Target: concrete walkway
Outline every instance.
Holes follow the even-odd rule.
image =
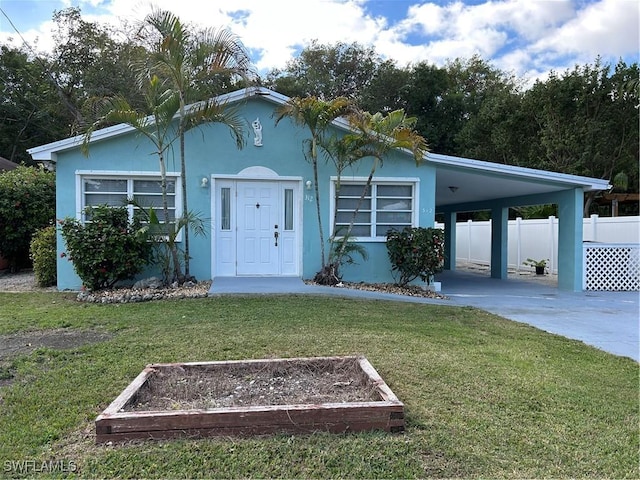
[[[435,279],[443,284],[441,293],[450,299],[442,300],[363,291],[352,289],[306,285],[299,277],[218,277],[214,279],[209,295],[248,294],[311,294],[414,302],[419,303],[477,307],[508,319],[528,324],[545,331],[578,340],[618,356],[628,357],[640,362],[640,329],[639,325],[640,307],[640,296],[638,292],[566,292],[544,283],[524,280],[501,280],[493,279],[484,274],[466,271],[445,271]]]

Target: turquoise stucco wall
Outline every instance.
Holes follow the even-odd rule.
[[[386,178],[393,177],[420,178],[416,187],[418,202],[417,208],[418,218],[418,225],[424,227],[433,227],[435,220],[435,166],[428,164],[417,166],[412,158],[396,158],[392,161],[385,161],[383,167],[378,170],[376,176]],[[357,265],[346,265],[343,271],[343,277],[345,281],[390,282],[394,280],[391,274],[391,265],[389,261],[385,243],[379,241],[363,243],[368,253],[368,261],[362,261],[360,257],[356,257]],[[361,169],[353,176],[366,176],[369,167],[367,164],[367,170]]]
[[[58,154],[56,158],[56,219],[60,220],[68,217],[77,218],[79,214],[76,204],[76,171],[111,171],[118,172],[127,171],[148,172],[155,173],[159,172],[157,156],[153,154],[154,148],[147,139],[132,132],[119,137],[116,141],[100,141],[91,145],[88,156],[83,155],[78,147]],[[72,263],[66,258],[61,258],[60,254],[65,251],[64,241],[58,229],[58,246],[57,267],[58,289],[63,290],[78,290],[82,286],[82,282],[73,269]],[[179,165],[169,165],[168,170],[173,172],[179,169]]]
[[[212,187],[201,188],[201,179],[213,175],[234,175],[248,167],[260,166],[269,168],[280,176],[300,178],[304,181],[313,179],[312,167],[303,156],[303,141],[309,136],[306,130],[295,126],[286,117],[276,126],[272,115],[276,105],[264,99],[255,97],[241,103],[241,115],[246,121],[244,148],[238,149],[227,127],[219,124],[209,124],[187,132],[186,139],[188,208],[206,219],[210,219]],[[88,158],[81,154],[78,148],[59,153],[57,157],[57,219],[76,215],[76,172],[80,170],[111,171],[158,172],[159,168],[154,146],[145,137],[131,133],[92,143]],[[418,184],[418,215],[420,226],[433,226],[435,217],[435,169],[431,164],[417,167],[412,156],[397,151],[388,158],[376,173],[377,177],[421,178]],[[302,277],[311,279],[320,267],[320,247],[318,239],[318,229],[313,191],[304,190],[302,252]],[[391,281],[391,276],[385,245],[382,241],[364,244],[370,253],[369,261],[345,269],[345,281]],[[211,233],[206,237],[190,235],[191,272],[198,280],[211,279]],[[329,210],[330,180],[335,171],[321,156],[319,163],[319,182],[325,238],[329,234],[331,214]],[[81,281],[74,272],[70,262],[58,256],[58,289],[79,289]],[[167,171],[180,172],[178,145],[175,149],[167,151]],[[258,117],[262,125],[263,147],[254,146],[251,124]],[[371,163],[364,162],[357,168],[348,169],[344,176],[367,177]],[[64,250],[63,239],[59,238],[58,254]]]

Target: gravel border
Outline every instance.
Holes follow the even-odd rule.
[[[207,298],[211,284],[211,280],[195,283],[188,283],[180,287],[169,287],[154,289],[148,289],[119,288],[94,292],[82,291],[77,293],[77,300],[82,302],[107,304],[118,303],[141,302],[165,299],[198,298]],[[50,287],[41,287],[37,285],[33,271],[25,269],[17,273],[0,272],[0,292],[16,293],[23,292],[56,292],[60,291],[54,286]]]

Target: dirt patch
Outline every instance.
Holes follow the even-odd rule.
[[[23,355],[27,355],[39,348],[48,348],[61,350],[77,348],[86,345],[106,341],[113,337],[111,333],[88,330],[74,330],[57,329],[53,330],[34,331],[0,335],[0,387],[10,384],[13,380],[13,372],[10,359]]]
[[[73,330],[58,329],[52,330],[28,332],[23,332],[15,334],[4,335],[0,335],[0,360],[5,360],[20,355],[26,355],[39,348],[66,349],[76,348],[85,345],[101,342],[110,339],[113,335],[109,333],[90,330]]]
[[[221,369],[172,367],[156,371],[140,390],[135,402],[125,407],[124,411],[181,410],[206,409],[228,407],[274,405],[288,405],[357,402],[366,402],[380,400],[375,388],[359,367],[355,359],[346,359],[340,362],[324,363],[302,361],[279,366],[235,367]]]

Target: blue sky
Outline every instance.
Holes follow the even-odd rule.
[[[187,22],[209,27],[228,27],[240,37],[251,53],[253,61],[261,72],[284,67],[288,60],[313,40],[329,45],[338,41],[373,46],[382,57],[393,59],[400,67],[422,61],[441,66],[451,59],[469,57],[476,54],[489,61],[496,67],[514,74],[527,82],[546,77],[550,70],[563,71],[576,65],[592,64],[598,55],[606,62],[614,63],[621,58],[630,63],[639,61],[640,39],[639,27],[640,3],[636,0],[468,0],[460,1],[366,0],[152,0],[0,0],[0,44],[19,39],[8,19],[29,43],[41,50],[49,49],[52,12],[71,6],[80,6],[84,19],[117,25],[138,20],[150,11],[151,5],[170,10]]]

